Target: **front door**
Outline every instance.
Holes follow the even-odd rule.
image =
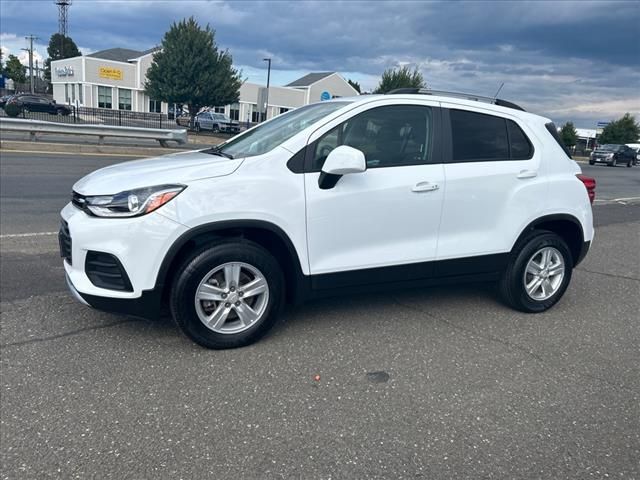
[[[412,264],[409,269],[416,277],[428,272],[418,264],[435,259],[439,225],[444,193],[444,165],[435,162],[434,133],[435,117],[440,114],[438,108],[421,105],[389,105],[370,109],[345,120],[308,145],[308,154],[311,159],[310,172],[305,173],[307,212],[307,229],[310,269],[312,275]],[[329,152],[340,145],[348,145],[364,152],[367,164],[366,172],[343,175],[332,189],[319,189],[318,182],[321,168]],[[395,279],[367,277],[366,272],[359,283],[371,283]],[[394,268],[389,273],[405,279],[402,268]]]

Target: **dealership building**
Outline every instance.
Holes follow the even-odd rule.
[[[169,105],[145,95],[144,88],[146,73],[158,48],[142,51],[119,48],[114,48],[86,55],[51,62],[51,80],[54,100],[59,103],[81,106],[140,112],[168,113]],[[288,110],[319,101],[337,97],[358,95],[357,91],[343,78],[337,72],[321,72],[308,74],[284,86],[270,86],[268,93],[265,86],[246,82],[241,85],[239,102],[235,104],[215,107],[215,111],[227,114],[234,120],[256,122],[260,120],[260,115],[268,101],[267,118],[271,118]]]

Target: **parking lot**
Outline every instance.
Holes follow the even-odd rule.
[[[57,245],[58,211],[66,203],[73,181],[98,167],[129,159],[114,156],[11,153],[0,154],[1,316],[0,326],[2,478],[205,478],[228,479],[314,478],[640,478],[640,201],[640,169],[581,165],[585,173],[596,178],[598,202],[594,208],[596,239],[589,255],[576,271],[568,292],[558,305],[544,315],[523,315],[502,305],[490,285],[464,285],[323,300],[287,310],[284,320],[265,340],[240,350],[207,351],[183,337],[167,318],[153,322],[96,312],[77,303],[67,294]]]

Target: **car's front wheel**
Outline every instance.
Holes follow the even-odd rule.
[[[513,251],[507,268],[504,273],[500,283],[501,294],[506,303],[517,309],[525,312],[534,313],[542,312],[552,307],[564,294],[569,284],[572,275],[573,261],[570,251],[565,241],[555,233],[541,230],[532,232],[518,243]]]
[[[610,163],[608,165],[611,167],[616,167],[617,165],[617,158],[614,157]]]
[[[253,343],[266,334],[276,321],[284,299],[284,277],[277,261],[270,253],[255,243],[243,241],[206,247],[184,262],[175,279],[171,293],[170,306],[174,320],[184,333],[197,343],[207,348],[220,349],[241,347]]]

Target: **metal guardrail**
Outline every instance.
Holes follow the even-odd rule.
[[[0,117],[0,130],[18,132],[28,132],[32,141],[36,141],[36,134],[84,135],[97,136],[101,145],[106,137],[115,137],[157,140],[164,148],[169,146],[167,142],[172,141],[182,145],[188,142],[187,129],[180,129],[172,130],[136,127],[127,127],[77,124],[66,124],[35,120],[16,119]]]

